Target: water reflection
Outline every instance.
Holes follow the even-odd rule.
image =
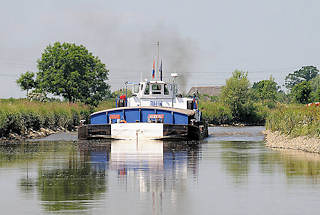
[[[187,143],[183,142],[144,141],[139,143],[124,141],[113,141],[111,145],[111,157],[110,168],[117,171],[118,175],[118,182],[124,185],[123,188],[128,192],[151,193],[152,203],[152,214],[162,214],[163,208],[163,196],[167,193],[167,198],[171,199],[171,203],[175,205],[176,197],[180,194],[186,192],[187,188],[187,183],[188,173],[196,177],[199,175],[197,173],[199,157],[199,145],[197,144],[188,145]]]
[[[261,142],[226,141],[224,142],[220,142],[221,152],[221,159],[224,171],[233,179],[233,183],[238,184],[244,184],[248,183],[248,176],[250,175],[250,171],[255,171],[256,166],[255,163],[259,163],[259,171],[263,174],[275,174],[279,172],[283,174],[287,177],[288,183],[297,183],[301,182],[301,177],[312,180],[312,182],[318,184],[320,177],[320,155],[318,154],[310,153],[294,150],[275,149],[261,148]]]
[[[310,153],[299,151],[293,150],[275,149],[271,149],[276,153],[267,153],[261,154],[259,159],[262,172],[266,173],[270,173],[275,172],[281,167],[283,173],[288,177],[288,183],[297,183],[299,180],[299,176],[303,176],[311,179],[312,183],[318,184],[320,181],[320,155],[315,153]]]
[[[29,171],[29,166],[36,162],[41,160],[45,157],[39,153],[41,147],[37,144],[11,144],[9,145],[0,145],[0,168],[21,168],[24,172],[23,177],[19,179],[19,183],[21,190],[25,193],[31,193],[34,191],[34,187],[36,187],[36,180]]]
[[[138,172],[140,171],[149,170],[147,171],[162,170],[163,168],[163,141],[155,141],[157,140],[146,142],[147,141],[141,142],[132,142],[125,140],[119,140],[115,141],[112,141],[111,148],[111,161],[110,165],[112,170],[117,170],[119,176],[128,175],[128,171]]]
[[[299,198],[303,192],[306,197],[319,185],[320,169],[320,155],[286,150],[272,150],[264,147],[264,142],[242,141],[212,141],[204,144],[181,142],[146,141],[136,142],[121,141],[103,142],[43,142],[0,145],[0,188],[2,192],[1,200],[10,201],[6,196],[7,192],[15,198],[11,202],[36,213],[79,213],[87,212],[95,214],[99,213],[118,214],[173,214],[177,213],[194,214],[202,209],[213,201],[218,202],[215,206],[217,214],[226,208],[224,202],[233,202],[237,206],[250,205],[250,200],[240,197],[247,196],[248,189],[255,196],[261,195],[267,203],[274,204],[264,193],[277,193],[281,198],[281,193],[289,188],[291,193],[300,192]],[[13,208],[9,204],[3,203],[4,211],[15,210],[15,214],[22,214],[17,208]],[[282,202],[286,202],[288,196],[294,198],[289,194],[283,196]],[[287,205],[296,205],[289,201]],[[34,211],[36,207],[40,212]]]
[[[249,152],[249,149],[252,148],[252,142],[238,141],[228,141],[224,142],[221,142],[221,147],[223,150],[221,153],[222,165],[223,163],[224,168],[228,175],[232,176],[233,182],[237,184],[247,183],[250,167],[250,162],[252,159],[252,152]]]
[[[0,167],[5,168],[9,166],[14,166],[23,171],[18,182],[20,189],[24,194],[32,196],[36,192],[44,210],[54,212],[87,210],[96,206],[108,191],[108,180],[116,181],[124,192],[133,192],[144,193],[151,196],[153,214],[162,213],[164,192],[173,203],[177,200],[177,196],[187,190],[187,177],[197,178],[199,162],[199,143],[151,141],[136,142],[120,141],[111,142],[81,142],[77,143],[67,142],[46,142],[28,143],[5,146],[0,146]]]
[[[82,144],[77,147],[73,148],[68,152],[68,156],[53,160],[51,164],[49,161],[46,165],[40,165],[38,177],[38,190],[42,204],[48,211],[71,210],[75,210],[86,209],[91,200],[99,199],[102,193],[106,192],[105,164],[104,163],[107,159],[107,153],[108,147],[103,145],[99,146],[94,145],[90,146]],[[54,164],[52,169],[52,163]]]

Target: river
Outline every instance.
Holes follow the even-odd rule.
[[[133,141],[119,141],[105,142],[91,141],[77,142],[73,134],[59,134],[36,141],[21,143],[1,144],[0,149],[0,214],[149,214],[268,214],[315,214],[319,212],[320,186],[320,155],[295,151],[269,149],[264,146],[264,137],[261,132],[265,127],[214,127],[209,130],[211,136],[199,144],[193,142]]]

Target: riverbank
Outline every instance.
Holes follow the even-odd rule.
[[[287,135],[282,134],[278,131],[273,132],[269,130],[265,130],[267,131],[264,131],[266,141],[266,145],[267,147],[276,148],[289,149],[305,151],[305,152],[320,153],[320,140],[319,138],[303,136],[296,137],[292,137]]]
[[[47,137],[51,135],[63,132],[73,132],[68,130],[62,127],[61,127],[54,130],[42,128],[37,131],[30,129],[26,134],[22,134],[10,133],[5,137],[1,137],[0,139],[0,143],[4,143],[8,142],[17,141],[34,140]],[[73,131],[75,131],[74,129]]]
[[[0,141],[17,140],[30,139],[43,137],[62,131],[72,131],[76,130],[80,123],[80,120],[88,120],[91,113],[97,110],[106,109],[113,107],[114,103],[112,100],[105,101],[95,108],[79,103],[57,102],[45,102],[29,101],[25,99],[0,99]]]

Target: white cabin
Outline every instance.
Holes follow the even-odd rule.
[[[133,96],[127,99],[127,107],[147,106],[170,107],[174,108],[187,109],[192,109],[192,105],[193,98],[182,98],[177,95],[177,86],[173,83],[167,83],[163,81],[145,81],[138,84],[133,84],[132,92]]]

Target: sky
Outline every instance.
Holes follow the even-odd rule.
[[[18,97],[24,97],[26,93],[17,86],[16,81],[21,74],[27,71],[37,72],[37,62],[46,46],[57,41],[84,45],[93,55],[98,56],[110,71],[108,83],[116,90],[123,86],[126,81],[138,81],[146,78],[151,80],[152,70],[152,64],[157,54],[156,42],[160,41],[160,59],[162,59],[165,79],[170,79],[170,73],[179,73],[181,86],[184,91],[188,91],[192,86],[222,86],[235,69],[247,71],[251,83],[269,78],[271,74],[279,84],[283,85],[285,76],[306,65],[313,65],[319,67],[320,33],[320,1],[314,0],[189,0],[178,1],[174,0],[163,0],[159,1],[145,0],[126,1],[114,0],[0,0],[0,98]]]

